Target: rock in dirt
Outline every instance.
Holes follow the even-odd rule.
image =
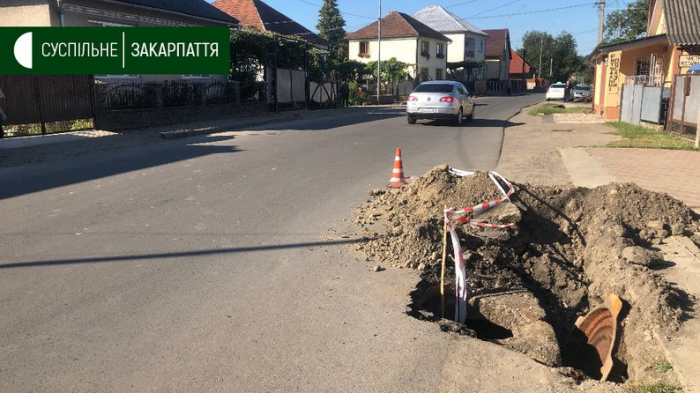
[[[374,266],[372,270],[375,272],[379,272],[385,270],[384,268],[379,265],[375,265],[377,266]]]
[[[621,253],[620,257],[626,260],[627,262],[644,266],[649,267],[655,264],[663,261],[663,256],[660,252],[652,251],[642,247],[636,246],[630,246],[624,248]]]

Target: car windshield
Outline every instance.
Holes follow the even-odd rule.
[[[454,85],[450,84],[420,84],[413,92],[422,93],[420,92],[427,93],[451,93]]]
[[[565,85],[563,84],[554,84],[549,87],[551,88],[555,88],[553,89],[560,88],[565,88]]]
[[[579,85],[575,86],[576,91],[577,90],[581,90],[588,91],[590,90],[590,87],[588,86],[582,85]]]

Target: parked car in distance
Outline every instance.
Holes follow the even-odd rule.
[[[451,119],[455,125],[461,125],[462,119],[466,116],[468,120],[473,120],[475,111],[475,105],[473,97],[468,91],[464,85],[458,82],[441,80],[439,81],[430,81],[420,84],[409,96],[407,100],[407,120],[409,124],[415,124],[418,119]]]
[[[687,72],[687,74],[700,74],[700,64],[697,64],[690,67],[689,68]]]
[[[573,99],[574,101],[579,100],[586,101],[590,101],[592,97],[591,93],[591,89],[589,85],[583,84],[578,84],[574,86],[573,93]]]
[[[566,84],[559,82],[551,84],[546,93],[546,101],[555,100],[563,100],[565,96]]]

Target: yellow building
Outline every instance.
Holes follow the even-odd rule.
[[[700,2],[696,0],[650,0],[649,12],[646,37],[621,43],[600,47],[592,53],[591,58],[595,63],[595,87],[593,107],[604,119],[620,120],[621,94],[624,83],[671,88],[676,75],[685,74],[691,65],[700,63],[700,8]]]

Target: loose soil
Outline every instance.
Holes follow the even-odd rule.
[[[443,319],[439,290],[443,229],[443,207],[462,208],[501,198],[501,193],[485,172],[462,178],[452,173],[443,164],[400,189],[376,189],[369,191],[370,199],[357,209],[355,224],[359,225],[367,241],[356,245],[372,262],[384,266],[419,269],[421,278],[412,294],[411,314],[420,319],[439,322],[442,330],[475,336],[526,354],[540,363],[554,367],[569,366],[573,376],[584,370],[584,377],[599,378],[599,367],[570,349],[568,338],[577,318],[603,305],[605,296],[613,292],[623,300],[624,306],[619,320],[618,343],[613,353],[615,366],[608,380],[630,386],[641,383],[677,383],[672,375],[655,370],[653,365],[666,360],[660,342],[676,331],[690,310],[692,299],[660,278],[654,271],[668,266],[653,248],[670,235],[687,236],[699,242],[700,226],[697,216],[681,202],[667,195],[648,191],[631,184],[612,184],[592,189],[515,184],[516,192],[510,201],[472,219],[503,223],[515,220],[517,227],[506,230],[478,230],[460,224],[458,231],[466,265],[470,304],[467,323],[463,326],[450,320],[454,304],[453,296],[447,296]],[[454,263],[449,256],[446,276],[447,294],[454,294]]]

